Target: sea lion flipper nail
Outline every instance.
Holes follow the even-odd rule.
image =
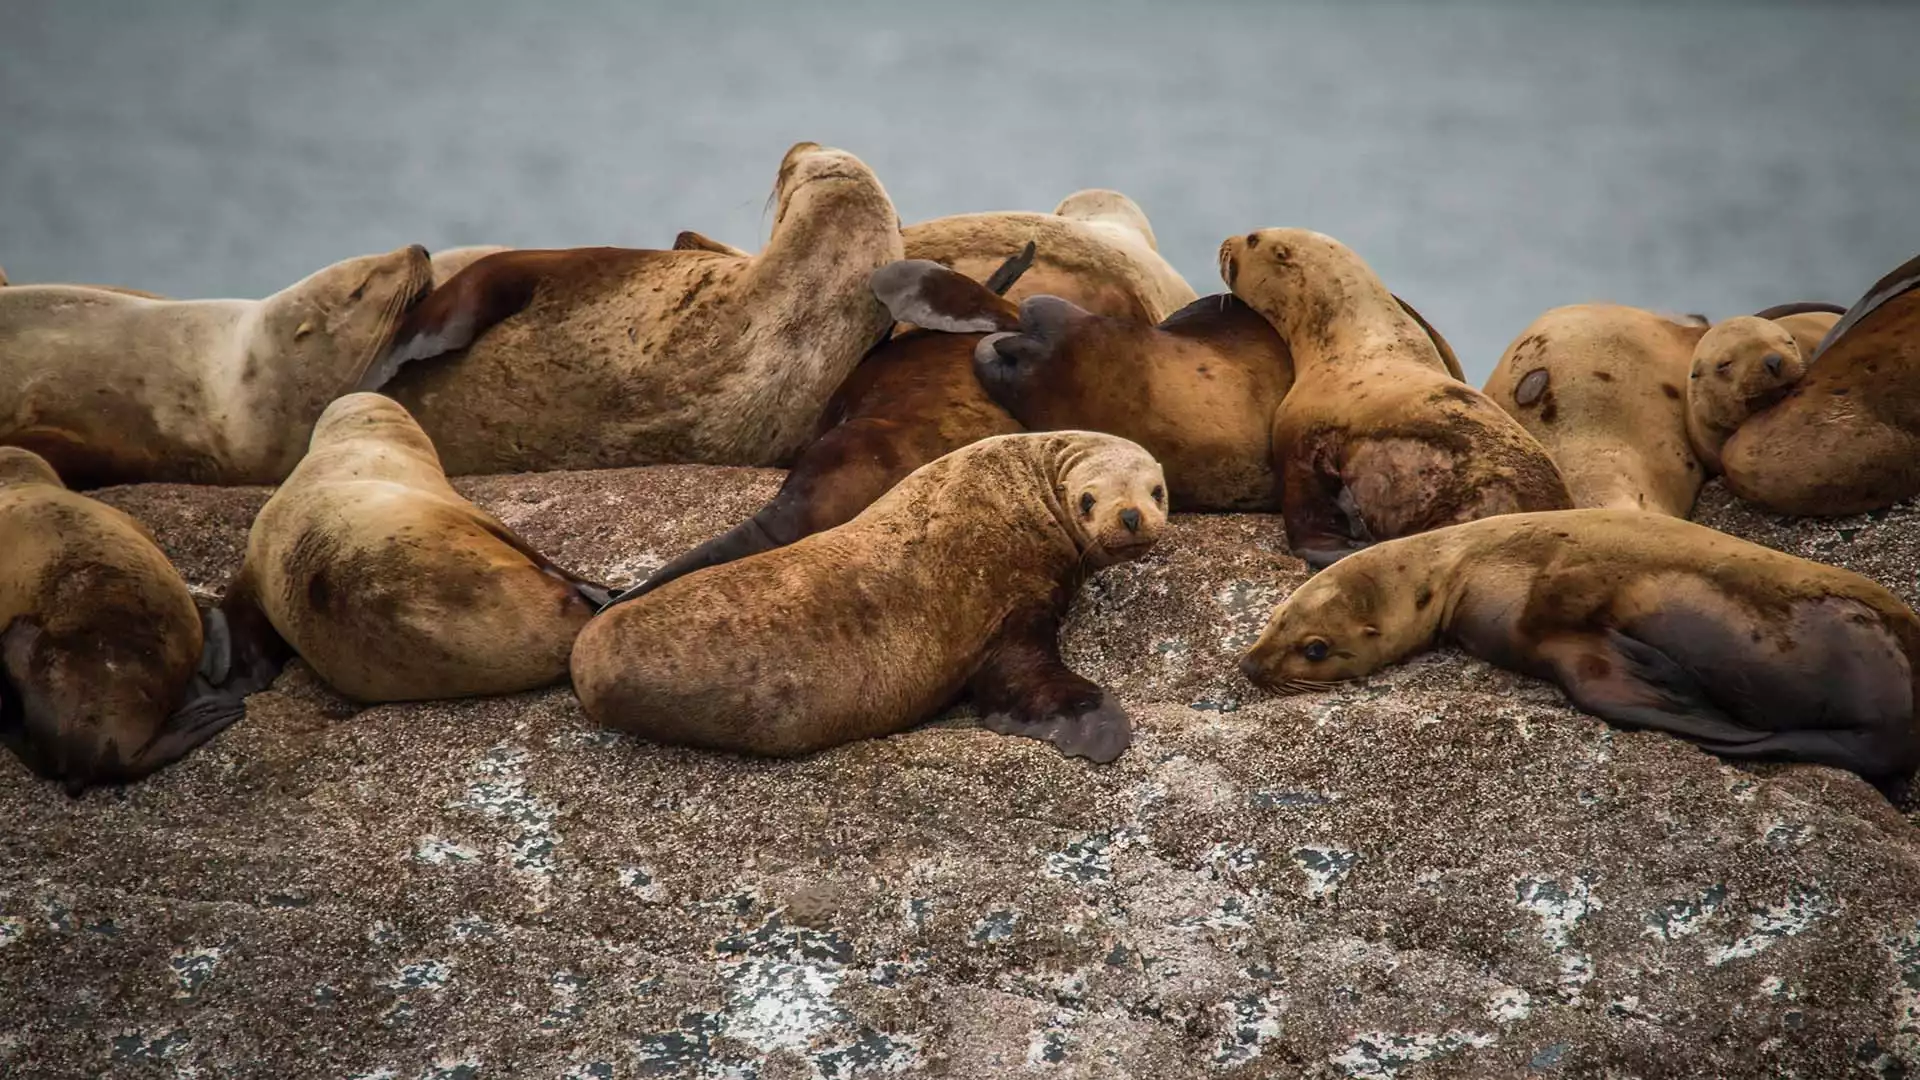
[[[869,280],[873,294],[896,320],[924,328],[951,333],[984,333],[1017,329],[1020,315],[1015,306],[977,281],[931,260],[901,259],[875,270]]]

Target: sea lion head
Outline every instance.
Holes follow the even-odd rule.
[[[1722,321],[1708,330],[1695,346],[1688,389],[1688,406],[1694,422],[1705,422],[1706,428],[1728,434],[1750,415],[1775,403],[1805,376],[1806,364],[1792,333],[1775,321],[1753,316],[1739,316]]]
[[[1144,211],[1130,198],[1121,192],[1109,189],[1084,189],[1073,193],[1060,202],[1053,211],[1054,215],[1083,221],[1105,223],[1126,227],[1138,233],[1149,248],[1157,252],[1157,241]]]
[[[13,486],[36,484],[46,484],[58,487],[65,486],[52,466],[41,456],[25,448],[0,446],[0,490]]]
[[[1338,319],[1357,304],[1370,302],[1379,307],[1400,307],[1364,260],[1344,244],[1325,234],[1299,228],[1270,228],[1228,238],[1219,249],[1221,277],[1231,291],[1266,316],[1294,348],[1307,341],[1331,343]]]
[[[773,194],[776,207],[774,228],[778,229],[793,209],[809,203],[806,197],[825,190],[845,191],[860,197],[888,198],[876,175],[856,156],[848,152],[811,142],[799,142],[789,149],[782,160]]]
[[[352,441],[370,439],[399,445],[437,458],[432,443],[409,412],[398,401],[377,392],[355,392],[341,397],[330,403],[316,422],[309,443],[310,452]]]
[[[1160,464],[1142,447],[1126,439],[1093,432],[1059,432],[1047,437],[1060,449],[1055,475],[1055,488],[1066,527],[1085,559],[1101,567],[1138,558],[1152,548],[1166,524],[1166,483]]]
[[[413,245],[382,254],[345,260],[322,269],[267,299],[261,306],[262,332],[247,374],[254,375],[256,365],[271,365],[271,370],[258,373],[270,379],[309,382],[329,395],[351,385],[375,359],[386,351],[403,316],[429,294],[433,279],[432,265],[425,247]]]
[[[1394,630],[1419,624],[1415,609],[1434,602],[1430,590],[1421,602],[1422,586],[1396,580],[1392,585],[1368,572],[1368,556],[1377,548],[1351,555],[1309,579],[1276,608],[1255,644],[1240,658],[1240,669],[1251,681],[1284,694],[1326,690],[1334,683],[1364,676],[1405,653]]]

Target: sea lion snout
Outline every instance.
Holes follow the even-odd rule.
[[[1761,359],[1770,375],[1779,376],[1785,358],[1777,352],[1769,352]]]
[[[1120,512],[1119,516],[1123,525],[1129,533],[1138,533],[1141,523],[1141,514],[1137,508],[1129,507]]]

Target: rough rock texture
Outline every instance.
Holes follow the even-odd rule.
[[[781,764],[669,749],[591,730],[565,687],[508,698],[356,710],[295,664],[234,730],[142,786],[70,801],[10,760],[0,764],[0,1075],[437,1077],[1316,1076],[1357,1078],[1901,1076],[1920,1066],[1920,847],[1912,824],[1858,778],[1814,767],[1737,770],[1664,735],[1617,732],[1568,708],[1556,689],[1442,652],[1332,694],[1273,700],[1240,681],[1230,660],[1302,574],[1272,517],[1183,517],[1152,559],[1105,572],[1088,585],[1064,636],[1069,660],[1117,689],[1138,720],[1138,744],[1111,768],[1060,759],[1045,745],[973,729],[966,710],[912,733]],[[744,515],[775,489],[776,472],[679,467],[463,480],[458,486],[567,564],[621,583]],[[1781,524],[1708,489],[1701,517],[1769,544],[1868,571],[1912,600],[1920,581],[1911,507],[1855,522]],[[234,566],[263,491],[144,487],[104,495],[149,523],[196,586],[216,592]]]

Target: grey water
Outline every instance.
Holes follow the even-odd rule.
[[[1415,4],[1088,0],[943,3],[738,3],[482,0],[164,0],[0,0],[0,263],[15,282],[76,281],[134,286],[180,297],[265,295],[336,259],[411,243],[666,246],[683,227],[756,248],[768,231],[765,198],[785,147],[804,138],[850,149],[875,167],[906,221],[977,209],[1045,209],[1081,186],[1121,188],[1146,208],[1167,256],[1202,294],[1220,289],[1213,253],[1224,236],[1264,226],[1309,226],[1343,239],[1452,340],[1476,385],[1527,322],[1554,305],[1603,299],[1720,318],[1795,299],[1846,302],[1920,248],[1920,3],[1573,3],[1446,0]]]

